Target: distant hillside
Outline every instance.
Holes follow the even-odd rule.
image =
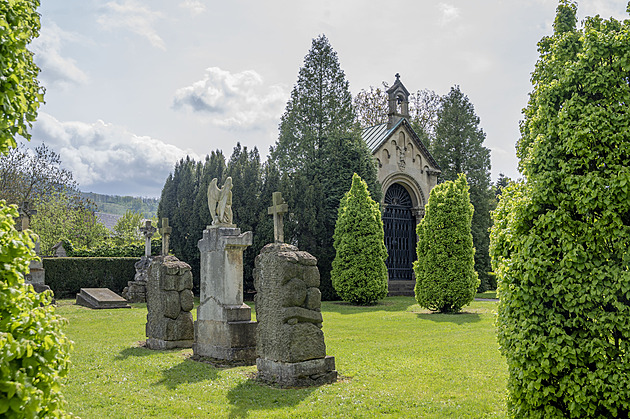
[[[151,218],[157,215],[157,210],[159,202],[159,199],[127,196],[107,195],[88,192],[89,193],[83,192],[80,195],[91,200],[97,205],[97,211],[109,214],[124,215],[127,210],[130,210],[142,213],[145,218]]]

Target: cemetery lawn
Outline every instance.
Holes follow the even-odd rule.
[[[57,313],[69,320],[64,330],[75,343],[71,357],[72,365],[63,389],[71,412],[83,418],[204,418],[211,417],[241,418],[399,417],[407,418],[505,418],[507,366],[498,349],[494,324],[497,301],[476,301],[463,309],[464,313],[452,315],[436,314],[420,308],[412,297],[388,297],[375,306],[360,307],[338,302],[322,302],[323,326],[328,355],[335,357],[340,380],[334,384],[304,389],[279,389],[260,384],[255,379],[256,366],[220,368],[191,360],[192,350],[153,351],[140,346],[145,338],[146,304],[132,304],[132,309],[94,310],[75,305],[73,300],[58,300]]]

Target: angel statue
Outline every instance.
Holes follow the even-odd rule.
[[[213,178],[209,185],[207,193],[209,209],[212,216],[212,225],[232,225],[233,216],[231,207],[232,203],[232,178],[228,177],[224,185],[220,190],[217,185],[218,178]]]

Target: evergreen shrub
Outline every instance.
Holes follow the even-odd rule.
[[[576,30],[576,5],[563,0],[558,7],[552,36],[543,38],[539,44],[540,59],[532,76],[534,85],[521,127],[521,136],[517,148],[523,180],[505,189],[494,214],[495,224],[491,233],[491,257],[499,279],[498,342],[508,364],[508,413],[513,418],[629,418],[630,412],[630,144],[630,21],[604,20],[598,16],[585,18],[583,29]]]
[[[145,247],[144,243],[139,243],[118,245],[108,241],[94,247],[88,248],[75,248],[71,241],[67,239],[62,240],[67,256],[72,257],[131,257],[139,258],[145,255]],[[161,238],[155,238],[151,240],[151,255],[160,255],[162,250],[162,242]]]
[[[93,257],[68,257],[64,258],[43,258],[43,265],[45,270],[46,284],[54,291],[56,298],[73,297],[83,288],[108,288],[115,292],[120,294],[129,281],[133,280],[136,271],[134,265],[140,259],[136,257],[129,258]]]
[[[424,216],[417,228],[418,241],[417,250],[418,259],[414,263],[414,271],[416,276],[415,295],[418,304],[422,307],[441,312],[456,312],[473,300],[480,281],[474,269],[474,250],[471,229],[471,222],[474,210],[469,197],[469,189],[465,175],[460,174],[457,180],[441,183],[432,189]]]
[[[369,194],[367,184],[355,173],[352,179],[352,187],[341,200],[334,235],[334,247],[336,251],[336,256],[332,263],[331,280],[335,290],[344,301],[362,305],[369,304],[386,297],[388,289],[388,276],[385,261],[387,257],[387,251],[384,242],[383,224],[379,204],[372,199]]]
[[[55,314],[55,308],[51,304],[52,296],[50,292],[36,293],[31,285],[24,285],[24,273],[28,271],[29,262],[36,257],[33,249],[33,239],[28,232],[20,233],[14,229],[14,218],[18,218],[18,212],[15,206],[5,207],[5,201],[0,201],[0,401],[0,417],[13,418],[48,417],[65,417],[65,402],[60,392],[61,386],[61,378],[67,374],[72,343],[62,331],[64,321]]]

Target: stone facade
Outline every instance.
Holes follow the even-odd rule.
[[[333,357],[326,356],[326,348],[322,331],[321,296],[319,288],[320,278],[316,258],[308,253],[288,244],[274,243],[264,247],[255,262],[254,283],[257,293],[255,297],[258,326],[257,331],[257,366],[260,380],[286,387],[302,387],[319,385],[336,381],[337,374]]]
[[[377,176],[383,192],[382,206],[384,210],[385,241],[390,256],[387,261],[390,280],[389,285],[390,295],[412,295],[415,283],[411,266],[415,257],[415,227],[424,215],[424,210],[431,190],[437,183],[441,169],[409,122],[409,93],[396,74],[396,81],[387,92],[389,105],[388,122],[365,129],[362,137],[370,149],[377,164]],[[388,227],[390,222],[397,225]],[[401,268],[405,271],[402,275]],[[405,196],[401,197],[401,191]]]
[[[148,269],[148,279],[146,287],[147,316],[146,331],[147,340],[146,344],[149,349],[156,349],[189,348],[193,346],[194,332],[194,326],[192,313],[194,298],[192,290],[193,280],[190,266],[173,256],[154,257]]]
[[[251,308],[243,303],[243,250],[252,243],[253,235],[251,231],[242,234],[239,228],[219,225],[209,226],[203,233],[203,238],[197,243],[201,254],[200,290],[200,304],[197,310],[197,320],[195,324],[195,341],[192,349],[196,356],[204,356],[228,361],[253,363],[256,357],[256,322],[251,321]]]

